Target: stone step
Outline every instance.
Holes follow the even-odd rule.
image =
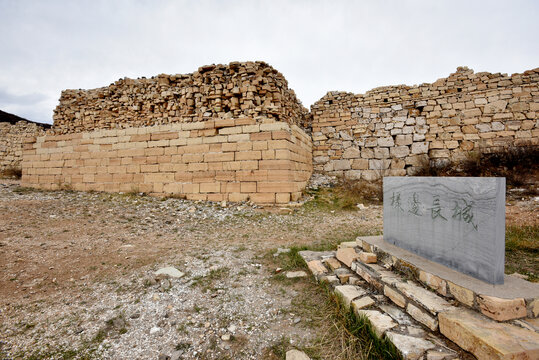
[[[492,320],[476,312],[467,309],[459,308],[451,311],[440,313],[439,320],[440,332],[462,348],[472,353],[479,359],[539,359],[539,334],[535,332],[507,323],[500,323]]]
[[[479,359],[539,359],[539,325],[535,319],[516,320],[511,323],[499,323],[477,312],[464,307],[454,300],[448,300],[397,273],[377,264],[361,262],[361,250],[352,248],[349,243],[334,252],[335,259],[327,251],[317,258],[314,252],[309,253],[308,261],[318,261],[313,273],[318,280],[328,281],[343,300],[345,306],[352,306],[356,314],[366,316],[377,335],[389,338],[406,359],[454,359],[460,355],[454,350],[460,348],[472,353]],[[347,264],[360,279],[351,276],[343,277],[334,274],[346,272]],[[320,265],[327,270],[323,273],[317,273]],[[343,263],[342,267],[336,264],[337,259]],[[444,337],[440,338],[440,332]]]

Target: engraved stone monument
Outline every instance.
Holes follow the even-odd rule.
[[[505,178],[435,177],[385,177],[383,181],[384,201],[384,240],[402,248],[444,265],[492,284],[503,284],[504,274],[505,234]]]

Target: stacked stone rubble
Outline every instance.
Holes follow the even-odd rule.
[[[343,92],[329,92],[311,107],[314,169],[337,175],[370,180],[389,175],[411,175],[428,162],[441,163],[464,157],[470,151],[490,151],[509,146],[539,145],[539,68],[510,76],[502,74],[476,73],[462,66],[447,78],[440,79],[432,84],[424,84],[412,87],[403,85],[377,88],[366,93],[357,95]]]
[[[21,165],[23,149],[23,138],[44,135],[47,127],[36,123],[22,120],[14,123],[6,121],[4,122],[0,122],[0,172],[9,169],[20,169]]]
[[[297,125],[304,128],[307,126],[308,111],[301,105],[293,90],[289,89],[287,82],[283,75],[264,62],[233,62],[227,65],[211,65],[201,67],[193,74],[161,75],[147,79],[121,79],[107,87],[89,90],[66,90],[62,92],[59,104],[54,113],[54,132],[61,134],[102,129],[125,128],[182,122],[196,122],[220,119],[247,117],[253,119],[270,119]]]

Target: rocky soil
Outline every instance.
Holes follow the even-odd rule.
[[[263,209],[245,204],[224,204],[196,203],[179,199],[161,199],[141,196],[70,192],[45,192],[22,189],[13,181],[0,186],[0,358],[67,358],[156,359],[170,356],[174,359],[252,359],[271,358],[272,349],[285,341],[293,346],[304,346],[323,335],[297,305],[302,286],[288,286],[275,275],[274,253],[277,247],[350,240],[360,233],[365,234],[379,232],[381,225],[381,206],[371,206],[366,210],[324,212],[303,207]],[[174,267],[184,274],[179,278],[156,275],[155,271],[165,267]]]

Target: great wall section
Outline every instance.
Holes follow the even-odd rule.
[[[286,203],[299,198],[313,171],[356,179],[374,180],[382,176],[412,175],[427,162],[438,164],[462,158],[472,151],[487,152],[509,146],[537,146],[539,142],[539,68],[510,76],[504,74],[476,73],[465,67],[431,84],[380,87],[359,95],[343,92],[329,92],[308,110],[304,108],[282,74],[263,62],[232,63],[225,65],[203,66],[190,75],[161,75],[148,79],[122,79],[107,87],[90,90],[64,90],[55,111],[53,127],[45,134],[37,133],[25,138],[22,166],[22,186],[52,189],[67,187],[77,190],[117,191],[137,191],[161,195],[174,194],[197,200],[226,201],[251,201],[265,204]]]

